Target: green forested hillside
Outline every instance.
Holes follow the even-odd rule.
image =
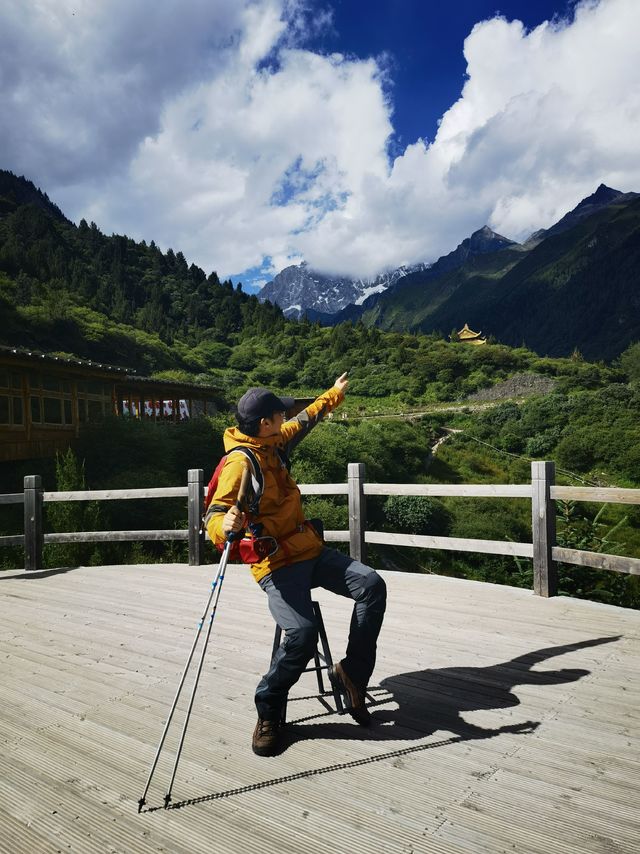
[[[522,259],[523,251],[517,248],[507,248],[484,255],[475,255],[466,260],[461,266],[436,276],[420,272],[410,274],[403,278],[394,291],[388,294],[383,293],[371,307],[363,312],[362,321],[367,326],[374,325],[385,330],[431,331],[440,328],[434,325],[439,312],[446,312],[452,301],[457,305],[465,305],[465,294],[476,295],[479,302],[491,296],[491,289],[495,282]],[[459,311],[453,322],[446,330],[463,326],[458,321]]]
[[[95,224],[82,221],[78,227],[66,220],[44,196],[39,196],[23,181],[0,171],[0,309],[3,321],[0,331],[0,343],[52,351],[61,351],[116,364],[145,373],[172,368],[198,373],[216,359],[215,342],[225,342],[241,331],[258,334],[283,324],[280,310],[243,293],[229,282],[220,283],[215,271],[209,275],[195,265],[189,265],[180,251],[161,252],[155,244],[137,243],[125,236],[102,234]]]
[[[252,384],[269,383],[310,395],[320,390],[329,377],[350,368],[353,394],[362,396],[364,408],[393,409],[396,405],[415,406],[455,399],[505,378],[509,373],[526,369],[575,378],[579,385],[585,367],[572,361],[541,362],[534,352],[497,345],[475,351],[451,346],[438,335],[382,334],[378,329],[347,323],[330,330],[308,322],[286,321],[279,309],[204,271],[189,263],[179,251],[162,253],[154,244],[137,243],[125,236],[104,236],[95,224],[72,225],[43,197],[39,200],[21,179],[5,180],[0,223],[0,343],[73,354],[134,369],[141,373],[166,375],[218,385],[233,397]],[[586,369],[592,383],[607,382],[612,371],[604,366]],[[483,270],[493,256],[480,256],[474,262]]]
[[[416,273],[403,280],[392,293],[383,294],[372,308],[364,313],[363,322],[394,330],[448,331],[467,322],[470,326],[513,346],[525,344],[541,354],[568,355],[576,348],[590,359],[613,359],[640,335],[640,198],[618,204],[611,204],[560,233],[552,233],[533,248],[508,249],[471,259],[457,270],[434,279],[425,274]]]

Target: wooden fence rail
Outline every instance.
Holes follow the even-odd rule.
[[[327,542],[348,542],[352,557],[365,561],[368,543],[524,557],[533,560],[535,594],[552,597],[557,591],[556,561],[622,573],[640,575],[640,559],[565,548],[556,545],[555,501],[564,500],[640,504],[640,490],[555,486],[555,468],[552,462],[535,462],[531,463],[531,483],[515,485],[455,484],[389,484],[367,483],[364,463],[349,463],[346,483],[328,484],[300,484],[302,495],[348,495],[349,530],[324,531]],[[191,469],[186,486],[163,488],[45,492],[39,475],[24,477],[24,492],[0,495],[0,505],[24,504],[24,534],[0,536],[0,546],[23,546],[26,571],[41,569],[43,545],[55,543],[144,541],[174,540],[188,542],[189,565],[200,565],[204,562],[205,534],[201,525],[205,492],[203,470]],[[390,496],[450,496],[474,498],[522,498],[531,500],[532,528],[532,543],[390,533],[366,530],[366,496]],[[187,498],[188,529],[43,533],[43,504],[64,501],[98,501],[154,499],[159,498]]]

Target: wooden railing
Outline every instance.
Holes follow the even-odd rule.
[[[364,463],[349,463],[347,483],[300,484],[302,495],[348,495],[349,529],[324,531],[328,542],[349,542],[352,557],[365,562],[367,543],[493,554],[533,559],[535,594],[552,597],[557,591],[556,561],[640,576],[640,559],[560,547],[556,545],[555,500],[562,500],[634,504],[640,504],[640,489],[596,488],[556,486],[554,462],[531,462],[531,483],[518,485],[442,484],[381,484],[366,482]],[[189,565],[202,565],[206,535],[200,530],[205,491],[203,469],[193,469],[188,472],[188,485],[180,487],[120,490],[95,490],[71,492],[45,492],[39,475],[24,477],[24,492],[0,495],[0,505],[24,504],[24,534],[0,537],[0,546],[24,546],[25,569],[30,571],[42,568],[43,545],[50,543],[143,541],[173,540],[188,541]],[[385,495],[485,498],[524,498],[532,500],[532,543],[520,543],[509,541],[401,534],[366,530],[366,496]],[[188,499],[188,525],[186,530],[143,530],[43,533],[43,508],[45,503],[65,501],[99,501],[164,498],[184,498]]]

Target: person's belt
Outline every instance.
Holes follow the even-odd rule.
[[[302,533],[308,528],[314,531],[321,540],[321,535],[311,521],[306,520],[290,531],[278,538],[269,535],[259,536],[251,535],[242,538],[234,542],[230,556],[233,561],[239,559],[244,563],[252,565],[273,556],[281,548],[287,561],[291,560],[291,552],[287,545],[287,541],[297,534]],[[216,543],[217,550],[222,552],[224,548],[224,543]],[[267,543],[273,543],[275,547],[271,548]]]

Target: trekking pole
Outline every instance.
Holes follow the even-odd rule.
[[[179,744],[169,787],[164,799],[166,809],[171,799],[171,793],[191,711],[194,703],[198,682],[203,665],[205,653],[217,607],[225,571],[232,545],[238,535],[231,532],[228,536],[203,614],[199,622],[195,637],[184,668],[152,765],[143,794],[138,802],[138,814],[146,803],[146,798],[164,743],[171,722],[201,633],[208,610],[215,595],[215,601],[211,613],[208,628],[205,639]],[[243,473],[236,506],[242,510],[246,493],[250,482],[250,472],[248,466]]]

